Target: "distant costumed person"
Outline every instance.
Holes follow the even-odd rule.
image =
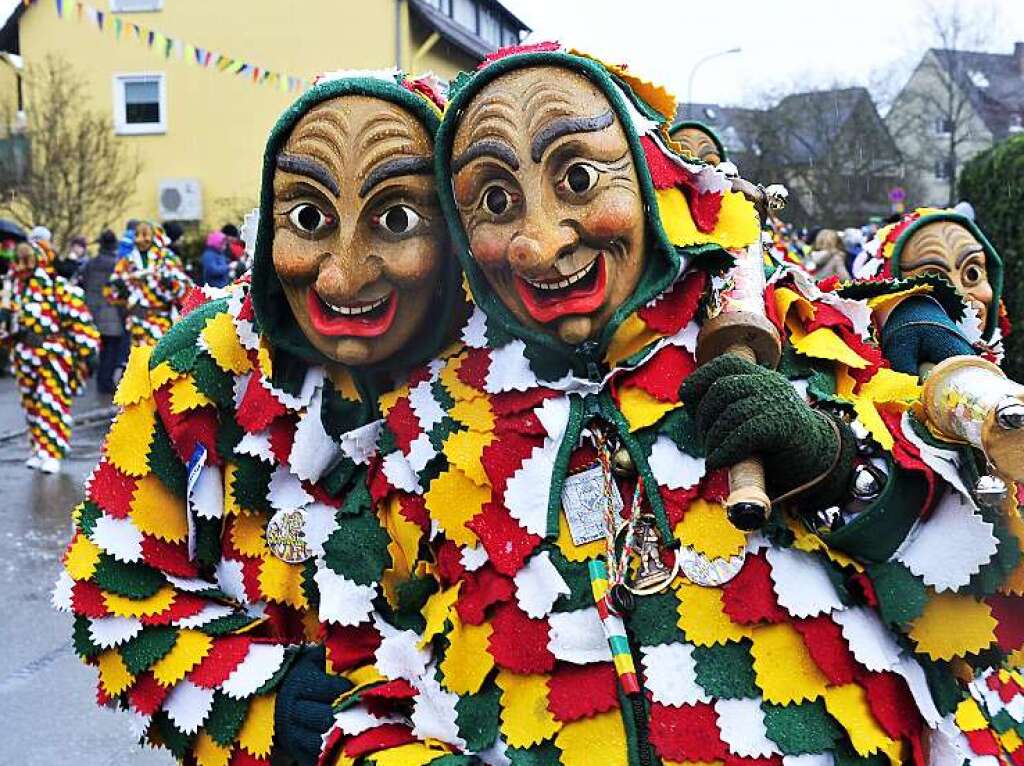
[[[166,236],[161,228],[154,223],[143,221],[135,225],[132,249],[121,257],[116,264],[105,292],[108,301],[126,312],[126,330],[133,346],[156,344],[173,324],[181,304],[191,285],[191,280],[185,272],[178,256],[168,248]]]
[[[12,361],[28,428],[31,454],[25,465],[49,473],[56,473],[70,446],[72,425],[71,398],[90,374],[99,348],[99,335],[80,289],[56,274],[54,268],[55,254],[47,240],[17,244],[13,269],[8,342],[13,343]]]

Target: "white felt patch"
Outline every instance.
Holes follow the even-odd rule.
[[[214,699],[214,690],[200,687],[187,680],[183,680],[172,688],[163,705],[169,717],[175,724],[177,728],[188,734],[195,734],[211,710]]]
[[[463,566],[466,570],[471,572],[480,569],[489,559],[486,549],[481,544],[475,548],[465,547],[461,549],[460,560]]]
[[[442,688],[431,672],[422,676],[416,684],[419,694],[415,697],[411,719],[413,723],[413,734],[421,740],[432,738],[455,746],[463,750],[467,748],[467,742],[460,737],[456,721],[457,717],[456,704],[459,700],[459,696]]]
[[[504,501],[509,513],[524,529],[533,534],[544,536],[547,530],[548,502],[552,478],[552,469],[557,452],[558,446],[546,438],[544,445],[535,447],[520,467],[507,481],[504,496]]]
[[[183,629],[192,629],[199,628],[214,621],[228,616],[234,613],[234,609],[229,606],[221,604],[211,603],[205,605],[197,614],[177,620],[173,622],[173,626]]]
[[[193,593],[211,589],[217,588],[216,584],[201,578],[186,578],[164,573],[164,577],[178,590]]]
[[[375,451],[377,440],[383,426],[383,420],[377,420],[342,434],[340,438],[340,447],[342,452],[351,460],[359,465],[366,464]]]
[[[577,664],[611,661],[612,657],[596,607],[590,607],[585,609],[569,612],[552,613],[548,618],[550,629],[548,648],[557,659]]]
[[[478,307],[475,305],[473,311],[462,331],[461,336],[463,341],[468,347],[477,349],[487,347],[487,341],[486,333],[487,329],[486,314]]]
[[[491,747],[476,754],[479,759],[488,766],[512,766],[512,762],[507,755],[507,745],[499,736]]]
[[[273,388],[265,378],[260,381],[276,398],[290,410],[297,411],[308,406],[317,390],[323,383],[325,379],[325,373],[322,366],[315,365],[308,367],[299,396],[293,396],[281,390]]]
[[[722,738],[729,747],[730,752],[741,757],[754,758],[768,757],[772,755],[781,754],[776,744],[768,738],[760,697],[751,699],[718,699],[714,705]]]
[[[320,595],[319,616],[321,621],[339,624],[345,626],[356,626],[368,620],[373,609],[372,601],[376,594],[376,586],[361,585],[335,572],[326,566],[320,566],[314,576]]]
[[[101,514],[95,523],[91,539],[96,545],[119,561],[126,562],[133,562],[142,559],[142,549],[143,535],[130,518],[115,518]]]
[[[484,387],[487,392],[494,394],[509,391],[525,391],[537,385],[537,379],[530,368],[529,363],[525,355],[526,347],[522,340],[517,339],[491,352],[491,363],[486,378]]]
[[[841,626],[842,632],[855,658],[871,671],[880,672],[893,670],[900,662],[901,649],[875,613],[864,607],[853,607],[833,614],[832,619]]]
[[[771,566],[771,578],[779,602],[793,617],[806,618],[845,608],[822,565],[813,555],[793,549],[770,547],[765,554]]]
[[[323,546],[332,533],[338,528],[338,524],[334,508],[323,503],[314,502],[305,509],[305,523],[303,529],[304,537],[314,556],[322,556],[324,552]]]
[[[405,456],[399,451],[394,451],[385,456],[383,462],[383,471],[390,484],[399,490],[410,493],[422,494],[422,489],[419,484],[419,480]]]
[[[649,464],[652,472],[658,484],[674,490],[691,488],[696,485],[705,474],[705,458],[695,458],[680,450],[672,440],[665,436],[658,436],[652,448]]]
[[[239,442],[234,451],[239,454],[248,455],[257,458],[266,463],[272,465],[277,462],[270,441],[268,428],[257,432],[245,433]]]
[[[549,614],[556,600],[562,595],[568,595],[572,592],[555,566],[551,563],[549,551],[542,551],[530,559],[529,563],[518,571],[514,578],[516,589],[516,599],[521,609],[529,616],[536,619],[542,618]]]
[[[218,562],[215,571],[217,583],[220,590],[239,603],[245,604],[249,600],[245,590],[242,568],[242,562],[225,558]]]
[[[334,714],[335,727],[348,736],[354,736],[387,723],[400,722],[401,718],[397,716],[390,716],[379,718],[373,715],[363,708],[359,707],[351,707]]]
[[[375,623],[383,637],[380,645],[375,654],[377,670],[390,680],[406,679],[418,686],[418,681],[426,672],[427,665],[430,659],[430,653],[418,646],[418,635],[412,630],[395,630],[378,618]]]
[[[696,678],[696,665],[693,656],[693,646],[686,643],[671,643],[641,648],[642,664],[645,670],[645,685],[655,702],[676,707],[711,702],[711,698],[706,695]]]
[[[417,473],[423,470],[426,466],[437,454],[437,452],[430,440],[429,434],[422,433],[410,443],[407,455],[407,460],[411,470]]]
[[[957,493],[946,491],[930,516],[916,524],[907,539],[893,557],[937,591],[956,590],[966,585],[997,552],[998,541],[993,532],[993,525],[986,521]]]
[[[821,753],[813,753],[797,755],[789,755],[783,756],[782,762],[784,766],[834,766],[834,759],[831,753],[827,752]]]
[[[224,491],[222,476],[220,467],[207,463],[203,467],[189,495],[190,506],[198,517],[208,519],[218,519],[223,517]]]
[[[221,686],[221,691],[234,699],[242,699],[251,696],[274,676],[280,667],[285,657],[285,646],[281,644],[251,644],[246,658],[241,662]]]
[[[268,493],[268,500],[274,509],[287,511],[299,509],[312,502],[314,498],[303,488],[298,478],[292,474],[287,466],[281,465],[276,468],[271,478]]]
[[[567,396],[558,397],[545,399],[539,407],[535,408],[534,413],[547,433],[547,438],[560,443],[566,431],[571,409],[570,403]]]
[[[936,727],[943,718],[938,711],[931,693],[923,670],[917,661],[911,656],[903,653],[893,671],[903,677],[906,682],[920,714],[930,727]]]
[[[144,629],[140,619],[116,616],[89,620],[89,632],[92,642],[101,648],[108,649],[124,643],[138,635]]]
[[[331,463],[335,460],[338,453],[338,445],[332,440],[323,427],[321,416],[323,389],[318,387],[308,407],[301,415],[296,426],[292,448],[288,457],[288,461],[293,471],[298,478],[304,481],[316,482]]]
[[[912,417],[909,411],[903,413],[901,420],[901,429],[905,437],[920,450],[922,461],[942,477],[964,497],[971,497],[970,489],[964,484],[960,474],[960,460],[958,455],[955,451],[942,449],[926,442],[918,436],[911,423]]]
[[[412,409],[418,420],[422,431],[428,431],[443,419],[445,413],[443,408],[433,397],[431,380],[422,381],[410,390],[408,398]]]
[[[57,610],[61,612],[71,612],[73,608],[72,603],[72,593],[75,582],[67,572],[62,570],[58,576],[57,580],[51,593],[51,605]]]

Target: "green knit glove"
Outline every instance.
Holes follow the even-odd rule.
[[[709,469],[728,467],[754,455],[761,457],[770,496],[776,497],[826,474],[824,478],[798,497],[801,505],[809,509],[829,507],[840,501],[847,491],[856,450],[856,443],[850,428],[833,417],[834,429],[826,419],[831,416],[814,410],[802,400],[788,380],[780,374],[747,361],[733,354],[725,354],[703,365],[688,377],[679,391],[685,407],[692,415],[706,454],[706,464]],[[836,443],[837,428],[840,444]]]

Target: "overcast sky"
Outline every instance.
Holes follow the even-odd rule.
[[[810,88],[833,84],[871,84],[884,80],[879,73],[894,72],[901,81],[932,42],[922,18],[923,0],[502,0],[534,30],[533,40],[555,39],[616,61],[626,61],[636,72],[668,86],[680,101],[686,100],[688,83],[694,65],[705,55],[737,47],[742,51],[703,63],[693,78],[693,100],[728,104],[753,103],[764,91],[796,84]],[[983,48],[996,52],[1010,52],[1014,41],[1024,41],[1024,0],[929,0],[939,8],[960,4],[972,12],[994,13],[997,19]],[[19,0],[0,0],[0,17],[5,18]],[[201,31],[196,31],[195,42],[201,43]]]

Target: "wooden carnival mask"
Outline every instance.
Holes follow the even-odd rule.
[[[454,196],[473,256],[499,298],[521,323],[547,331],[572,345],[597,337],[610,318],[634,291],[645,265],[645,218],[638,178],[627,137],[608,99],[587,78],[567,68],[539,66],[506,73],[484,87],[469,103],[455,133],[452,163]]]
[[[445,227],[437,224],[439,212],[432,172],[433,141],[426,128],[408,112],[388,101],[360,95],[346,95],[319,104],[299,120],[277,158],[273,186],[274,233],[272,261],[296,320],[312,346],[329,358],[344,365],[368,365],[378,363],[397,353],[426,321],[442,263]]]
[[[704,131],[697,127],[688,126],[674,132],[671,137],[682,146],[683,152],[695,158],[717,167],[722,161],[719,148],[713,138]]]
[[[146,222],[139,222],[136,226],[134,236],[134,242],[136,247],[140,253],[147,253],[151,248],[154,241],[154,233],[151,225]]]
[[[988,279],[985,253],[982,245],[967,228],[953,221],[934,221],[923,225],[913,233],[901,252],[900,269],[904,276],[914,276],[924,274],[936,274],[945,278],[960,293],[974,303],[978,310],[981,327],[985,326],[993,298],[993,289]]]

